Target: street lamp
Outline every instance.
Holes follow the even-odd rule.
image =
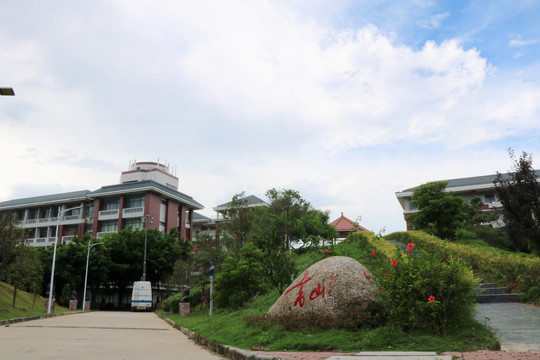
[[[145,236],[144,251],[143,270],[142,281],[146,281],[146,264],[147,244],[147,237],[148,223],[148,219],[150,219],[150,224],[154,223],[153,222],[153,217],[149,215],[143,215],[140,219],[144,222],[143,225],[145,228]]]
[[[0,95],[3,96],[14,96],[15,94],[13,88],[0,88]]]
[[[104,242],[100,242],[92,244],[91,245],[89,240],[88,247],[87,255],[86,268],[84,285],[83,298],[82,311],[86,310],[85,309],[86,298],[87,280],[88,276],[89,256],[91,248],[97,245],[104,244]]]
[[[77,207],[70,208],[62,210],[59,206],[59,211],[57,220],[56,231],[56,239],[54,245],[51,274],[49,294],[48,309],[47,313],[50,314],[51,312],[51,308],[53,288],[54,279],[55,263],[57,244],[59,240],[59,225],[61,217],[68,211],[69,211],[82,208],[84,206],[79,206]]]

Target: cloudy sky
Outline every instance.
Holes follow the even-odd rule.
[[[205,205],[204,215],[213,216],[212,208],[242,191],[262,197],[272,187],[295,189],[316,208],[330,210],[332,220],[342,213],[351,219],[362,217],[361,224],[374,232],[405,230],[405,224],[395,192],[430,181],[490,174],[511,169],[507,148],[531,153],[537,164],[540,160],[540,10],[539,1],[319,0],[77,1],[0,1],[0,87],[13,87],[17,96],[0,98],[0,148],[1,154],[0,201],[84,189],[93,190],[116,182],[131,160],[166,162],[174,168],[182,191]]]

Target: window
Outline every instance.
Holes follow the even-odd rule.
[[[493,193],[489,193],[491,194],[486,194],[485,197],[485,203],[489,203],[494,202],[496,201],[495,196]]]
[[[65,226],[64,231],[64,236],[77,236],[78,234],[78,226],[76,225],[71,225],[69,226]]]
[[[38,209],[29,209],[28,215],[28,219],[37,219],[38,217]]]
[[[39,233],[38,237],[40,238],[44,238],[48,237],[48,228],[46,227],[41,227],[43,228],[38,228],[38,233]]]
[[[92,203],[87,205],[86,205],[85,209],[86,217],[91,218],[93,217],[94,213],[94,204]]]
[[[140,195],[136,196],[126,197],[126,203],[125,207],[128,208],[140,207],[144,207],[145,199],[144,195]]]
[[[126,219],[124,222],[124,229],[132,228],[133,229],[143,229],[143,223],[141,219],[139,218],[136,218],[132,219]]]
[[[119,209],[119,199],[117,198],[113,198],[115,199],[104,199],[103,204],[103,210],[114,210]]]
[[[110,221],[103,221],[101,224],[101,232],[114,232],[118,231],[118,220],[112,220]]]

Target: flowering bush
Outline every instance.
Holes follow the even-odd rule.
[[[485,280],[494,282],[500,285],[509,286],[513,284],[517,284],[517,290],[522,294],[522,301],[540,303],[540,294],[538,280],[540,277],[540,258],[530,255],[525,255],[517,253],[510,253],[498,250],[492,250],[484,248],[477,248],[448,242],[431,235],[418,231],[409,231],[407,232],[398,232],[387,235],[386,239],[403,243],[414,242],[417,246],[421,246],[426,249],[440,252],[446,260],[455,257],[463,259],[477,273]]]
[[[474,303],[474,294],[477,284],[472,272],[463,260],[457,258],[443,259],[441,253],[434,251],[429,253],[411,243],[407,248],[410,256],[400,251],[396,251],[395,257],[391,263],[385,258],[378,259],[378,266],[372,271],[375,275],[377,280],[379,298],[382,303],[388,321],[396,324],[405,330],[420,329],[429,329],[444,335],[452,326],[460,324],[460,320],[471,316]]]

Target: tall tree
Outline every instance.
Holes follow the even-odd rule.
[[[24,243],[25,237],[24,229],[18,227],[16,218],[14,213],[10,212],[1,212],[0,215],[0,281],[6,281],[6,274],[8,267],[16,260],[16,247]]]
[[[28,290],[35,293],[37,290],[37,285],[41,281],[42,273],[39,259],[37,253],[34,248],[32,248],[24,244],[19,244],[15,249],[16,256],[14,261],[7,267],[7,280],[13,287],[13,294],[12,307],[15,308],[17,294],[19,290]]]
[[[512,170],[505,174],[497,172],[497,176],[494,182],[497,195],[502,204],[502,212],[505,229],[514,246],[517,251],[532,251],[540,254],[540,187],[537,181],[537,175],[533,167],[531,154],[523,152],[518,159],[512,149],[508,149],[509,155],[514,162]]]
[[[245,197],[245,192],[234,195],[229,203],[226,211],[224,217],[226,221],[221,224],[222,231],[221,234],[221,238],[222,242],[228,250],[231,253],[238,259],[240,255],[240,250],[246,243],[250,241],[249,234],[252,229],[254,218],[253,208],[248,207],[247,201]]]
[[[466,203],[462,197],[454,196],[454,193],[445,191],[448,181],[441,181],[439,182],[429,182],[416,188],[413,192],[411,202],[418,210],[418,212],[411,214],[408,218],[410,225],[419,230],[422,230],[437,236],[443,239],[453,239],[456,231],[464,225],[467,221],[471,220],[471,211],[470,206]]]
[[[109,280],[117,286],[122,296],[127,286],[141,279],[143,267],[145,230],[136,230],[126,229],[116,233],[110,234],[105,240],[105,247],[108,251],[111,262],[111,268]],[[183,247],[178,240],[178,233],[176,229],[172,230],[170,234],[164,234],[163,232],[153,229],[148,229],[147,237],[146,280],[157,284],[173,273],[176,261],[182,256]]]
[[[289,189],[284,189],[278,190],[273,188],[265,192],[270,201],[270,205],[268,212],[275,218],[275,228],[277,239],[281,238],[287,249],[291,249],[291,242],[295,239],[296,231],[298,227],[298,223],[304,214],[305,215],[311,207],[310,203],[303,199],[297,191]]]

